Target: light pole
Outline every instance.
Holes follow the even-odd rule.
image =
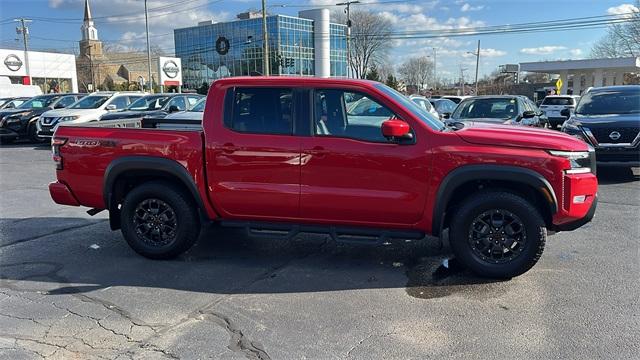
[[[480,49],[480,40],[478,40],[477,47],[477,51],[476,53],[472,52],[466,52],[475,56],[476,56],[476,63],[475,82],[475,94],[477,97],[478,93],[478,73],[479,69]]]
[[[266,1],[262,0],[262,19],[263,41],[263,68],[264,66],[263,72],[265,76],[270,76],[270,71],[269,52],[268,39],[267,24]]]
[[[22,18],[17,19],[13,21],[20,22],[21,26],[15,30],[18,34],[22,34],[23,39],[25,63],[26,76],[27,76],[30,85],[32,85],[32,79],[31,75],[28,54],[28,28],[25,24],[33,20]]]
[[[336,6],[346,6],[345,12],[347,16],[347,34],[346,38],[347,56],[347,77],[351,77],[349,75],[350,72],[353,73],[351,70],[351,63],[350,40],[351,30],[350,9],[350,5],[360,3],[360,1],[356,0],[354,1],[348,1],[336,4]]]
[[[146,39],[147,46],[147,50],[148,72],[148,77],[149,89],[150,93],[153,93],[153,81],[151,73],[151,55],[150,51],[149,32],[148,19],[147,0],[144,1],[145,17]]]
[[[87,89],[89,91],[95,91],[95,81],[93,65],[93,61],[92,57],[89,52],[86,51],[87,49],[91,49],[94,45],[87,45],[85,48],[85,55],[88,58],[89,62],[91,81],[91,90]]]
[[[435,84],[434,89],[435,90],[437,91],[438,84],[437,77],[437,73],[436,69],[437,63],[437,48],[435,47],[433,47],[433,68],[434,86]]]

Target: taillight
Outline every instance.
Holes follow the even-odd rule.
[[[66,143],[68,139],[64,138],[54,137],[52,140],[52,158],[54,162],[56,165],[56,169],[58,170],[62,170],[63,168],[63,161],[62,157],[60,153],[60,147],[61,147]]]

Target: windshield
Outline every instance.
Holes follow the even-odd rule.
[[[444,130],[445,128],[444,123],[437,118],[431,114],[425,111],[419,106],[397,91],[383,84],[378,83],[374,86],[380,90],[393,99],[419,118],[421,121],[431,128],[435,130]]]
[[[125,110],[143,111],[148,110],[157,110],[162,108],[169,98],[168,96],[146,96],[138,99],[129,105]]]
[[[572,98],[566,98],[550,97],[546,97],[541,104],[542,105],[573,105],[573,103]]]
[[[72,109],[94,109],[98,108],[106,102],[111,96],[99,95],[91,95],[83,98],[67,108]]]
[[[200,100],[188,111],[193,112],[204,112],[205,107],[205,103],[206,99],[204,98]]]
[[[472,99],[461,102],[455,110],[451,117],[454,119],[476,119],[483,118],[508,119],[515,119],[518,113],[517,104],[517,100],[513,98],[484,98],[480,99]]]
[[[575,112],[576,114],[585,115],[623,114],[640,113],[640,90],[636,89],[630,90],[606,90],[589,92],[581,97]]]
[[[59,97],[52,96],[48,96],[46,97],[35,97],[24,103],[19,106],[20,109],[37,109],[44,108],[48,106],[54,102]]]

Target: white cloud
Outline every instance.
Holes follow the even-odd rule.
[[[617,15],[623,17],[629,17],[632,15],[629,13],[636,13],[640,11],[640,9],[636,6],[632,4],[625,3],[617,6],[608,8],[607,10],[607,14],[612,15]]]
[[[468,3],[464,3],[461,7],[460,9],[462,12],[477,11],[482,10],[484,7],[484,5],[481,5],[473,6]]]
[[[570,50],[570,54],[573,56],[579,57],[579,56],[583,55],[583,51],[581,49],[577,48]]]
[[[520,53],[524,54],[533,55],[547,55],[559,51],[568,49],[564,46],[540,46],[542,47],[524,48],[520,49]]]
[[[494,49],[492,48],[481,48],[480,52],[481,56],[482,57],[489,58],[505,56],[507,53],[506,51]]]

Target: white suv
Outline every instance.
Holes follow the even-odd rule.
[[[562,125],[567,118],[561,115],[561,111],[568,108],[572,114],[580,97],[581,96],[571,95],[548,95],[543,100],[539,107],[545,114],[549,121],[549,124],[552,129]]]
[[[66,108],[47,111],[41,115],[37,123],[38,135],[42,137],[52,137],[55,130],[60,123],[73,124],[90,122],[100,120],[101,116],[109,112],[124,109],[131,103],[146,94],[139,92],[94,92],[82,98]]]

